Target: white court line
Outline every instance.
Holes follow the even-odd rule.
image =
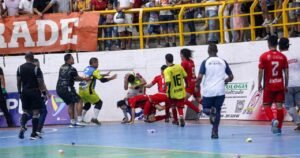
[[[43,128],[45,129],[45,133],[48,134],[49,133],[53,133],[58,131],[58,129],[54,128]],[[14,138],[19,136],[15,135],[11,135],[13,136],[6,136],[0,137],[0,139]]]

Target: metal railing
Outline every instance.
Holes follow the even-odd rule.
[[[138,39],[139,41],[140,49],[143,49],[145,45],[144,42],[145,38],[153,38],[171,36],[176,36],[179,40],[179,45],[184,47],[185,43],[185,36],[193,34],[198,35],[212,33],[219,33],[219,43],[225,43],[224,33],[227,32],[241,30],[249,30],[250,32],[251,39],[253,42],[256,38],[256,29],[265,28],[255,23],[255,16],[262,15],[262,12],[255,11],[255,9],[259,4],[259,0],[238,0],[238,3],[252,2],[250,9],[250,13],[241,14],[237,15],[232,15],[224,16],[224,11],[227,5],[233,5],[235,2],[232,0],[225,1],[211,2],[188,4],[179,5],[171,6],[160,7],[144,8],[138,8],[127,10],[126,9],[125,13],[134,13],[139,15],[138,23],[128,24],[99,25],[99,28],[105,28],[119,26],[137,26],[139,29],[138,35],[125,37],[99,37],[98,40],[103,41],[107,40],[126,39]],[[296,8],[288,8],[288,0],[284,0],[281,9],[277,9],[269,12],[275,14],[281,13],[282,15],[280,19],[279,18],[280,23],[270,25],[269,27],[273,27],[282,28],[283,36],[288,38],[289,32],[289,26],[294,25],[300,25],[300,22],[289,22],[288,12],[293,10],[300,9],[300,7]],[[176,20],[169,21],[147,22],[143,21],[144,14],[155,11],[161,11],[164,10],[179,10]],[[218,6],[218,15],[215,17],[211,17],[188,19],[184,19],[184,14],[187,9],[196,8],[194,9],[204,8],[210,6]],[[178,25],[178,31],[174,33],[151,35],[145,35],[145,25],[152,24],[164,24],[166,23],[174,23]],[[207,20],[214,20],[218,21],[218,30],[201,30],[193,32],[188,32],[184,31],[184,24],[191,21],[197,22],[202,21],[207,25]],[[224,24],[225,19],[233,18],[236,17],[250,17],[250,21],[249,26],[241,28],[235,29],[236,28],[225,29]],[[113,14],[117,11],[114,10],[104,11],[98,11],[100,15]]]

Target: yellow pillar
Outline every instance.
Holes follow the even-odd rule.
[[[179,13],[178,18],[179,28],[179,32],[180,46],[184,46],[184,34],[183,36],[184,29],[183,25],[184,25],[182,21],[183,19],[183,15],[185,10],[185,6],[182,6]]]

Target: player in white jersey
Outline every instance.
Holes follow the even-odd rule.
[[[285,105],[288,112],[297,126],[298,127],[294,130],[300,130],[300,117],[298,112],[296,112],[300,110],[300,80],[299,76],[300,72],[300,57],[298,53],[298,52],[289,51],[289,39],[283,37],[283,38],[280,39],[279,44],[279,50],[286,55],[287,59],[288,59],[289,69],[289,78],[288,91],[286,92],[285,99]]]

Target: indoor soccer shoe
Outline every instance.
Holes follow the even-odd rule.
[[[279,123],[278,120],[274,120],[276,119],[272,120],[272,125],[271,123],[272,128],[271,129],[273,134],[277,134],[279,129],[278,126]]]
[[[216,117],[216,108],[214,107],[212,107],[210,111],[210,116],[209,117],[211,125],[212,124],[214,124]]]
[[[219,138],[218,133],[219,132],[217,132],[213,130],[212,129],[211,139],[218,139]]]
[[[21,127],[19,134],[19,138],[22,139],[24,139],[24,134],[27,129],[28,128]]]
[[[185,122],[183,117],[182,116],[179,120],[179,123],[181,127],[184,127],[185,126]]]
[[[92,120],[91,118],[91,122],[96,124],[97,125],[101,125],[101,124],[97,119],[93,118]]]
[[[30,137],[30,140],[42,139],[40,138],[43,138],[36,133],[32,133]]]

